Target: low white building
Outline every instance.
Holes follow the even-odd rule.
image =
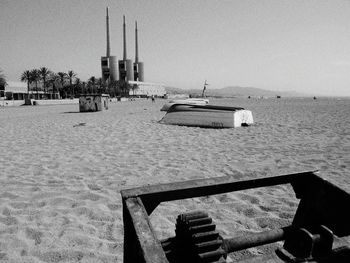
[[[132,86],[133,88],[129,91],[129,95],[134,96],[142,96],[148,97],[154,95],[152,96],[160,97],[164,97],[166,94],[165,88],[163,84],[155,83],[144,82],[134,81],[128,81],[128,84]]]
[[[37,86],[42,90],[39,90],[37,92],[33,86],[35,84],[30,84],[29,93],[28,90],[27,83],[25,82],[18,82],[8,81],[4,88],[4,90],[0,90],[0,97],[2,97],[8,100],[23,100],[29,96],[29,98],[43,99],[44,98],[57,99],[59,98],[59,94],[57,92],[45,93],[42,89],[41,84]]]
[[[6,99],[23,100],[28,91],[27,90],[27,84],[22,82],[18,82],[8,81],[4,88],[5,89],[1,91],[0,97],[5,97]]]

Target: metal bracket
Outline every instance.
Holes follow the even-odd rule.
[[[166,184],[162,184],[129,189],[121,191],[123,206],[124,238],[124,262],[165,263],[169,262],[166,257],[161,242],[157,239],[154,231],[149,219],[149,216],[156,207],[162,202],[224,193],[262,187],[284,184],[291,184],[301,200],[292,224],[296,226],[310,230],[312,225],[325,225],[334,231],[337,236],[341,237],[346,235],[350,235],[350,214],[344,209],[344,205],[350,205],[350,194],[346,192],[318,176],[312,171],[241,181],[237,181],[233,176],[219,177]]]

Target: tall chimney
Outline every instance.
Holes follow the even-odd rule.
[[[135,21],[135,63],[138,63],[138,34],[137,25],[137,21]]]
[[[109,17],[108,10],[109,12],[109,7],[107,7],[106,10],[106,28],[107,42],[106,57],[110,57],[110,43],[109,28]]]
[[[127,58],[126,43],[126,29],[125,18],[125,14],[123,17],[123,60],[126,60]]]

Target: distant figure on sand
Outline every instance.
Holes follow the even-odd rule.
[[[153,94],[151,97],[153,104],[155,102],[155,98]]]

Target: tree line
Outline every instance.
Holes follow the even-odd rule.
[[[26,70],[20,75],[20,80],[27,83],[27,91],[35,95],[39,98],[39,91],[42,91],[45,97],[49,98],[50,94],[59,94],[61,98],[72,98],[76,97],[80,94],[96,93],[101,94],[103,93],[108,94],[112,97],[121,96],[128,96],[130,89],[135,88],[124,81],[117,81],[107,84],[103,82],[102,78],[97,78],[94,76],[90,77],[87,81],[82,81],[72,69],[66,72],[59,72],[55,73],[45,66],[38,69]]]
[[[6,76],[3,74],[1,68],[0,71],[0,90],[3,90],[6,84],[7,84],[6,80]]]

